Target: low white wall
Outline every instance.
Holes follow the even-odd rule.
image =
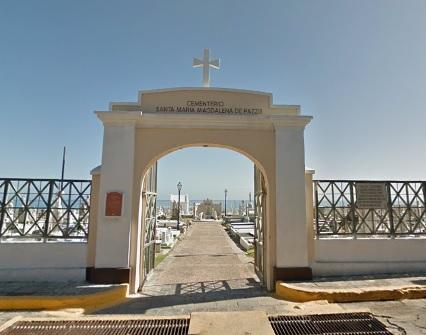
[[[323,239],[315,240],[314,245],[314,260],[312,267],[314,276],[331,276],[396,273],[426,272],[426,238],[402,238],[400,239]]]
[[[246,251],[253,247],[253,244],[246,240],[245,238],[241,237],[240,238],[239,242],[242,248]]]
[[[20,281],[18,280],[47,281],[84,280],[87,261],[87,243],[0,243],[0,281]]]

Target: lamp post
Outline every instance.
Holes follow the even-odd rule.
[[[180,194],[182,187],[182,183],[179,181],[177,185],[178,193],[178,207],[177,224],[177,230],[179,230],[180,220]]]
[[[225,197],[224,202],[224,214],[226,218],[227,212],[227,195],[228,191],[225,187],[224,193]]]

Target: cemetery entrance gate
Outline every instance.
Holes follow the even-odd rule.
[[[151,267],[155,230],[155,213],[156,185],[147,179],[156,177],[156,161],[169,153],[182,148],[207,146],[225,148],[241,153],[256,165],[256,209],[258,218],[256,222],[256,269],[268,289],[272,290],[277,279],[306,279],[312,276],[308,255],[308,228],[306,219],[305,190],[304,129],[312,117],[300,115],[300,106],[272,105],[272,95],[268,93],[235,89],[213,88],[173,88],[140,92],[138,101],[133,103],[112,103],[109,110],[95,113],[104,125],[102,164],[98,169],[99,177],[93,209],[97,213],[91,213],[91,232],[89,236],[89,250],[88,279],[95,282],[130,283],[130,292],[135,292]]]

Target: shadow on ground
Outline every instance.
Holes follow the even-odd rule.
[[[195,304],[209,308],[215,308],[213,303],[217,302],[223,305],[228,301],[232,300],[233,303],[252,298],[262,297],[273,298],[272,294],[268,292],[256,281],[252,278],[246,278],[244,285],[241,285],[242,279],[237,279],[238,284],[237,288],[235,281],[231,280],[208,281],[204,282],[188,283],[179,283],[170,288],[169,294],[164,294],[164,285],[159,286],[160,290],[156,294],[154,285],[150,287],[151,294],[146,293],[133,297],[128,301],[120,305],[96,311],[91,314],[126,314],[135,312],[143,314],[149,310],[153,310],[179,306],[181,308],[190,308]]]
[[[262,306],[268,306],[271,310],[274,306],[283,305],[282,301],[277,300],[262,287],[254,270],[253,259],[247,256],[231,239],[219,223],[206,224],[202,223],[194,223],[185,235],[183,239],[176,244],[169,254],[148,276],[139,294],[131,298],[123,304],[97,311],[96,314],[124,314],[169,315],[188,314],[195,311],[229,311],[258,309]]]

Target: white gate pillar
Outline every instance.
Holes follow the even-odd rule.
[[[129,255],[130,251],[130,234],[132,215],[132,197],[134,178],[135,125],[131,123],[104,123],[104,133],[100,184],[96,234],[96,245],[94,266],[87,269],[87,280],[99,283],[121,283],[130,281]],[[121,216],[106,216],[106,200],[108,192],[119,192],[122,196]]]
[[[276,255],[275,280],[295,280],[312,279],[312,273],[309,262],[308,253],[308,233],[306,217],[305,178],[304,125],[275,125],[276,153]]]

